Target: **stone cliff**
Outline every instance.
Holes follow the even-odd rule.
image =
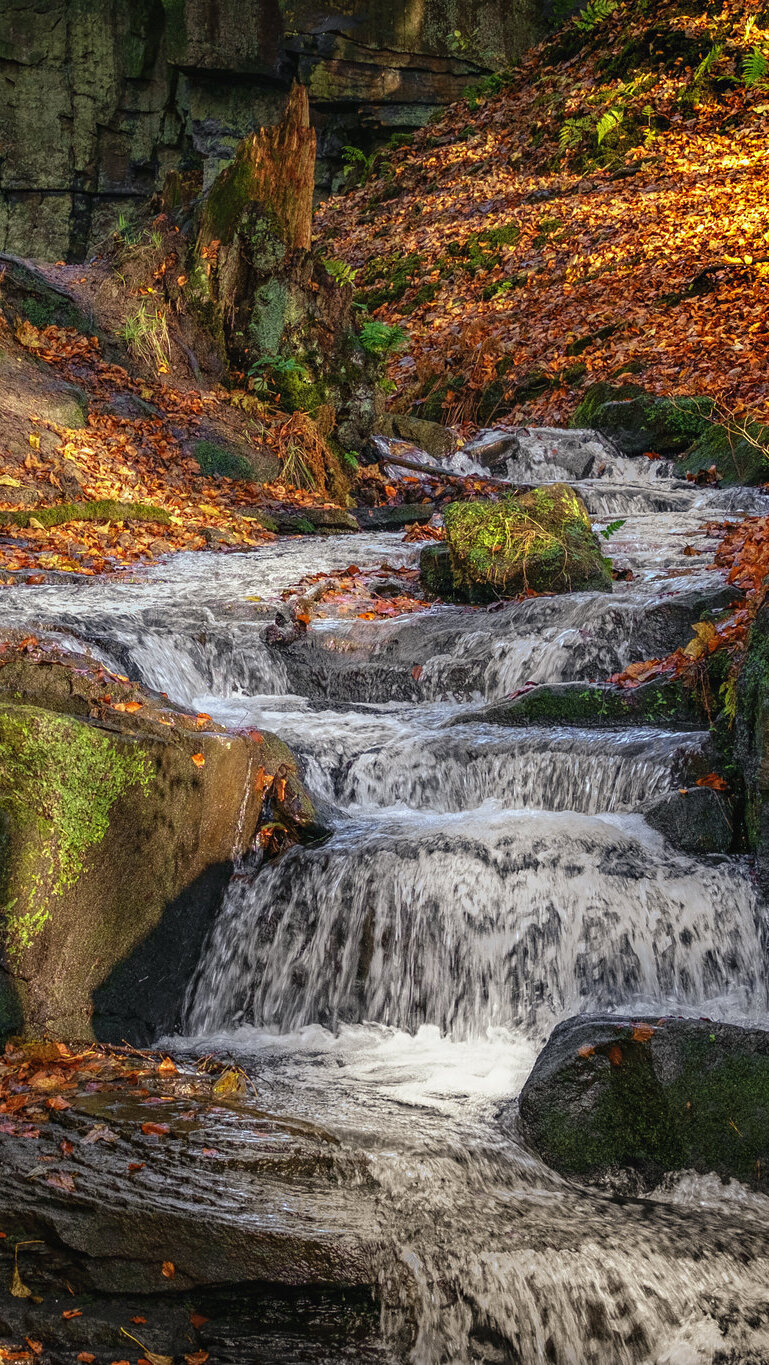
[[[308,86],[319,139],[319,186],[328,190],[339,170],[341,149],[347,142],[369,149],[395,131],[407,131],[423,123],[435,109],[459,97],[467,84],[515,59],[538,35],[547,6],[544,0],[344,0],[325,5],[309,0],[42,0],[5,0],[0,14],[0,248],[26,256],[84,258],[97,240],[115,227],[118,215],[163,186],[167,171],[180,168],[202,189],[208,187],[245,132],[278,121],[295,76]]]

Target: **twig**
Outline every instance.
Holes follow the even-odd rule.
[[[468,479],[482,481],[493,486],[504,487],[512,493],[519,493],[529,491],[536,486],[532,484],[523,484],[515,486],[508,481],[481,474],[461,474],[443,470],[401,457],[387,454],[380,457],[379,463],[383,465],[393,465],[417,472],[439,481],[451,481],[464,482]]]

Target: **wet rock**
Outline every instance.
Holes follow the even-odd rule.
[[[375,433],[389,439],[398,439],[409,442],[435,459],[443,459],[452,454],[456,447],[456,440],[452,432],[440,423],[396,413],[388,413],[378,420]]]
[[[683,452],[707,430],[713,410],[713,401],[703,397],[683,397],[661,398],[631,383],[615,386],[603,380],[589,387],[570,424],[574,428],[592,427],[611,440],[623,454],[632,456],[651,451],[664,455]]]
[[[242,542],[233,534],[225,530],[219,530],[215,528],[204,528],[202,533],[205,543],[212,548],[223,547],[237,547],[242,548]]]
[[[444,600],[452,600],[455,595],[455,587],[449,548],[444,542],[425,545],[420,555],[420,577],[423,588],[432,596]]]
[[[722,793],[708,788],[695,786],[682,791],[670,793],[662,797],[644,812],[646,820],[675,847],[694,855],[725,854],[731,851],[734,841],[734,821],[730,803]]]
[[[565,484],[554,484],[496,502],[481,500],[451,503],[444,511],[446,534],[456,595],[471,601],[493,600],[531,590],[538,592],[611,591],[611,569],[592,530],[587,512],[581,499]]]
[[[206,717],[196,718],[138,687],[123,683],[79,656],[38,649],[31,655],[5,652],[0,669],[0,883],[8,910],[0,938],[0,1033],[21,1032],[144,1042],[176,1024],[183,996],[236,857],[251,849],[263,819],[298,830],[313,828],[315,817],[290,750],[272,735],[229,734]],[[260,771],[285,776],[287,786],[280,800],[255,775]]]
[[[517,696],[460,713],[451,723],[461,725],[472,719],[488,724],[511,725],[565,725],[601,727],[652,725],[668,729],[701,728],[705,723],[705,717],[695,696],[676,682],[662,680],[643,684],[635,688],[621,688],[615,685],[574,682],[533,686]]]
[[[703,432],[676,465],[676,473],[681,477],[714,471],[722,485],[761,485],[769,481],[769,461],[766,453],[769,449],[769,427],[747,422],[746,431],[731,431],[722,424],[712,423]]]
[[[520,428],[513,432],[486,432],[476,441],[463,448],[463,453],[485,465],[494,473],[502,477],[516,478],[515,466],[523,464],[534,468],[552,466],[559,477],[578,481],[590,477],[597,463],[605,462],[617,454],[610,443],[594,430],[565,430],[554,428]]]
[[[358,507],[353,510],[353,515],[360,530],[385,531],[390,530],[397,531],[413,524],[424,524],[430,521],[436,510],[433,503],[417,503],[394,506],[368,507]]]
[[[285,535],[308,534],[342,534],[357,532],[360,528],[355,516],[339,507],[310,507],[303,507],[299,513],[292,513],[279,511],[275,513],[272,519],[278,532]]]
[[[749,845],[755,854],[758,877],[764,892],[769,894],[769,606],[763,605],[758,612],[751,629],[746,658],[738,679],[735,736],[735,755],[745,783],[745,823]]]
[[[764,1189],[769,1151],[769,1032],[704,1020],[590,1016],[568,1019],[553,1031],[520,1096],[520,1120],[528,1140],[546,1162],[564,1174],[595,1183],[628,1172],[636,1187],[651,1188],[668,1172],[687,1170],[716,1173]]]
[[[71,1096],[72,1109],[51,1114],[35,1141],[0,1132],[0,1193],[6,1237],[0,1250],[0,1314],[17,1336],[44,1340],[48,1351],[61,1350],[68,1361],[80,1350],[96,1351],[109,1361],[126,1355],[125,1325],[150,1349],[177,1357],[214,1344],[208,1333],[230,1330],[247,1341],[262,1329],[269,1340],[271,1296],[288,1307],[295,1292],[318,1296],[317,1307],[343,1319],[343,1290],[356,1303],[376,1281],[375,1258],[380,1232],[373,1188],[363,1165],[341,1152],[330,1135],[314,1125],[270,1115],[251,1101],[201,1103],[171,1076],[164,1090],[172,1101],[149,1105],[108,1087],[89,1097]],[[19,1251],[19,1273],[40,1302],[10,1296],[14,1244],[29,1240],[38,1244]],[[109,1129],[111,1141],[84,1141],[99,1122]],[[158,1136],[141,1131],[145,1122],[168,1124],[168,1134]],[[215,1326],[191,1323],[191,1312],[214,1320]],[[244,1363],[255,1355],[226,1352],[226,1359]],[[368,1319],[368,1334],[375,1336],[375,1325]],[[36,1178],[28,1179],[32,1160]]]

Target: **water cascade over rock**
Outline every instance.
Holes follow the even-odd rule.
[[[713,519],[769,508],[763,493],[695,488],[618,457],[598,472],[590,446],[591,474],[576,485],[595,521],[623,520],[606,545],[622,577],[612,590],[508,603],[498,610],[438,605],[414,617],[384,621],[318,620],[303,639],[278,651],[263,640],[268,607],[309,571],[328,573],[354,563],[415,564],[420,548],[385,535],[280,543],[251,556],[181,556],[152,570],[141,583],[8,590],[3,598],[8,617],[21,626],[45,619],[168,694],[227,723],[275,730],[304,758],[306,781],[334,834],[319,846],[295,849],[266,869],[243,863],[236,871],[187,996],[186,1045],[194,1055],[224,1048],[254,1072],[265,1108],[321,1124],[338,1142],[323,1168],[334,1172],[337,1218],[360,1207],[361,1190],[378,1223],[377,1291],[384,1309],[374,1360],[428,1364],[550,1360],[560,1365],[697,1365],[768,1359],[766,1194],[704,1174],[677,1173],[636,1201],[585,1189],[548,1169],[520,1136],[514,1100],[554,1024],[578,1012],[702,1016],[760,1025],[767,1020],[766,916],[745,856],[683,854],[645,821],[644,811],[709,771],[715,760],[705,727],[669,721],[661,691],[658,714],[592,726],[558,711],[527,726],[492,722],[487,707],[530,683],[585,685],[634,660],[681,645],[708,606],[718,611],[734,596],[710,564]],[[525,455],[540,484],[564,478],[542,437]],[[340,1365],[351,1357],[336,1347],[322,1358]]]

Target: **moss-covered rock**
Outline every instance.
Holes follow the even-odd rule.
[[[466,600],[480,601],[514,595],[523,591],[562,592],[585,590],[611,591],[611,568],[593,532],[584,503],[568,485],[555,484],[533,490],[519,497],[508,497],[498,501],[480,500],[452,503],[444,511],[446,534],[456,594]]]
[[[708,722],[697,694],[673,680],[654,680],[633,688],[622,688],[616,685],[580,682],[540,685],[527,690],[517,697],[493,702],[458,715],[451,723],[460,725],[472,720],[506,726],[547,725],[597,727],[637,726],[650,725],[664,729],[703,728]]]
[[[630,1172],[634,1185],[649,1189],[667,1172],[689,1169],[733,1178],[764,1189],[769,1153],[769,1032],[694,1019],[663,1019],[578,1017],[557,1026],[522,1090],[519,1112],[527,1138],[546,1162],[561,1172],[589,1182]]]
[[[733,431],[723,424],[711,423],[702,433],[677,464],[676,473],[683,477],[690,473],[694,475],[714,469],[723,485],[760,485],[769,481],[769,427],[748,423],[744,431]]]
[[[758,876],[764,892],[769,894],[769,605],[764,605],[758,612],[751,629],[746,657],[738,681],[736,698],[735,757],[743,778],[745,795],[745,827],[749,845],[755,855]]]
[[[216,440],[198,439],[193,446],[193,452],[203,474],[209,477],[224,477],[261,483],[271,482],[280,476],[281,464],[277,456],[265,446],[239,442],[220,436]]]
[[[6,649],[0,671],[0,1032],[50,1033],[59,1037],[145,1040],[177,1024],[182,1000],[236,857],[250,849],[263,822],[270,823],[277,841],[316,831],[314,812],[289,749],[272,735],[232,735],[94,667],[92,661],[48,651],[36,657]],[[277,794],[271,777],[279,770],[287,785]]]
[[[171,518],[167,510],[150,504],[124,503],[108,499],[60,504],[50,507],[35,507],[33,511],[14,511],[0,510],[0,524],[9,524],[28,527],[33,519],[46,528],[78,522],[103,522],[107,521],[170,524]]]
[[[618,386],[602,381],[589,387],[571,420],[572,428],[593,428],[612,441],[622,453],[633,456],[649,451],[670,456],[685,450],[707,430],[714,408],[712,400],[704,397],[675,396],[668,398],[647,393],[636,384],[626,383]]]

